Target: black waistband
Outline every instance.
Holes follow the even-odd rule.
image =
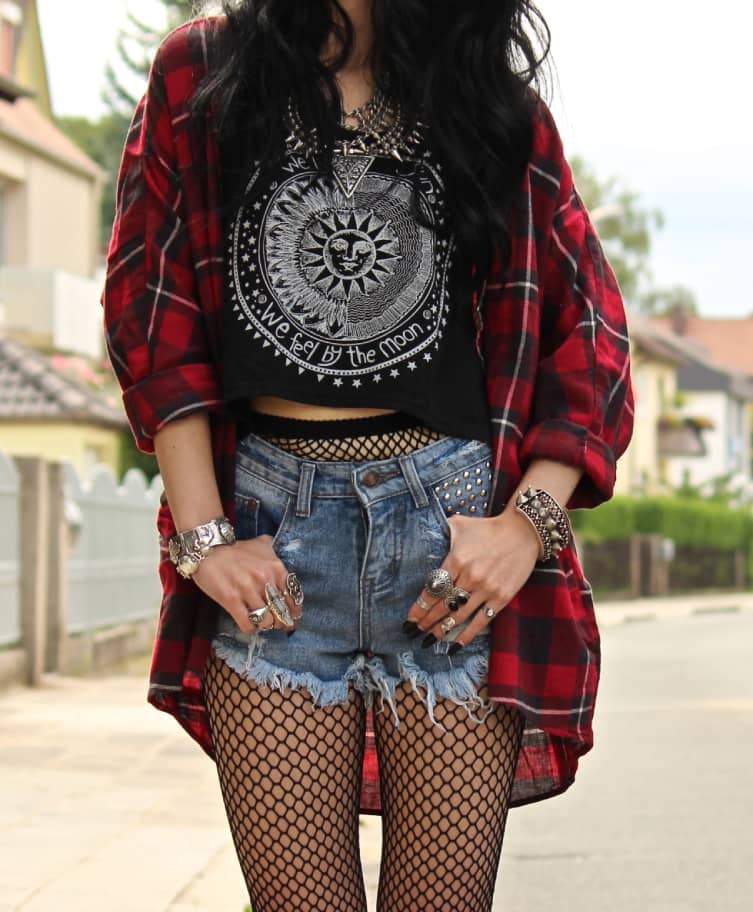
[[[423,422],[417,417],[403,412],[397,412],[366,417],[319,420],[293,418],[252,411],[238,421],[238,436],[242,437],[251,432],[264,436],[269,435],[283,438],[326,439],[340,439],[367,436],[423,426]]]

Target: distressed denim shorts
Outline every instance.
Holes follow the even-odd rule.
[[[358,688],[370,709],[379,695],[379,713],[388,705],[399,723],[394,701],[395,688],[408,681],[423,699],[435,724],[433,708],[440,697],[464,706],[472,718],[486,717],[492,705],[479,699],[478,690],[487,677],[490,641],[488,629],[455,655],[447,655],[450,644],[467,624],[459,624],[446,638],[425,649],[420,646],[422,638],[410,639],[401,630],[409,610],[422,589],[427,572],[442,565],[450,545],[449,512],[481,517],[488,514],[491,475],[489,446],[486,442],[447,436],[401,456],[371,461],[314,461],[293,455],[251,432],[238,441],[235,482],[236,535],[240,539],[272,534],[274,551],[289,571],[297,573],[306,598],[296,632],[290,638],[283,629],[244,634],[230,614],[221,609],[212,645],[218,656],[246,678],[277,689],[306,688],[318,706],[347,702],[349,687]]]

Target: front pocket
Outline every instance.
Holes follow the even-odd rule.
[[[449,541],[450,531],[448,517],[456,513],[460,513],[467,516],[487,516],[489,512],[492,474],[491,469],[487,467],[488,457],[481,458],[432,484],[429,489],[433,512]]]
[[[235,511],[235,530],[236,538],[240,540],[246,540],[256,537],[257,533],[257,502],[254,498],[249,508],[249,498],[236,493],[234,497]]]
[[[271,535],[273,549],[289,521],[293,497],[290,493],[244,470],[237,470],[236,477],[235,505],[236,509],[236,534],[238,538],[247,539],[263,535]]]

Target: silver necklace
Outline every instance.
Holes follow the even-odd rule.
[[[340,126],[346,127],[345,119],[349,117],[358,121],[358,130],[369,133],[373,130],[378,130],[384,126],[391,112],[388,97],[379,87],[370,98],[361,105],[348,112],[341,111]]]
[[[334,145],[333,152],[346,157],[355,155],[372,156],[377,155],[390,156],[402,162],[404,156],[412,156],[422,139],[425,125],[418,121],[414,128],[409,128],[399,103],[392,104],[382,89],[378,89],[369,100],[351,112],[341,112],[340,126],[345,126],[345,117],[351,117],[359,122],[352,138],[338,138]],[[291,132],[286,141],[291,151],[311,157],[317,157],[321,151],[316,129],[308,130],[304,127],[301,114],[290,98],[287,109]]]

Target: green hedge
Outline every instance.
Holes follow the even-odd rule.
[[[660,496],[635,498],[616,496],[594,510],[575,510],[570,513],[573,526],[583,541],[601,541],[622,539],[636,533],[657,533],[673,539],[679,544],[702,545],[712,541],[715,547],[733,549],[753,541],[753,512],[748,510],[730,509],[718,504],[698,499]]]
[[[655,533],[674,540],[677,546],[704,547],[712,546],[716,549],[727,550],[743,549],[747,556],[748,579],[753,579],[753,511],[741,509],[731,509],[723,505],[698,498],[657,496],[634,498],[616,496],[594,510],[575,510],[569,514],[578,539],[584,542],[600,542],[624,539],[638,533]]]

